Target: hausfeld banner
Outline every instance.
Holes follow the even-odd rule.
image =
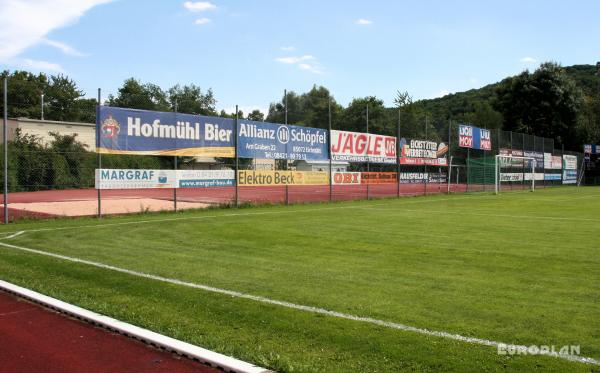
[[[396,157],[396,137],[344,131],[331,130],[331,146],[332,160],[337,161],[360,162],[383,163],[394,164],[397,162]]]
[[[401,165],[421,165],[444,166],[448,165],[447,159],[448,147],[446,144],[433,141],[408,139],[402,138],[400,141],[400,146],[401,152],[399,160]]]
[[[233,170],[145,170],[123,169],[97,169],[95,183],[96,189],[145,189],[168,188],[196,188],[219,187],[230,187],[235,185],[235,174]]]
[[[231,119],[176,113],[150,111],[100,106],[96,130],[98,145],[97,149],[98,153],[113,154],[188,156],[228,157],[235,157],[233,132],[235,122]]]
[[[282,159],[303,160],[327,160],[329,155],[327,149],[327,130],[291,125],[285,125],[245,120],[239,121],[238,142],[238,156],[244,158]]]
[[[242,171],[238,171],[238,186],[266,186],[289,185],[324,185],[329,183],[329,174],[326,172],[312,172],[290,171],[261,171],[246,170]]]
[[[487,150],[491,150],[492,146],[491,139],[491,134],[489,130],[467,125],[459,125],[459,146],[462,147],[476,149]]]
[[[421,183],[447,183],[447,173],[429,173],[425,172],[421,173],[417,172],[412,173],[404,172],[400,174],[400,183],[406,184]]]

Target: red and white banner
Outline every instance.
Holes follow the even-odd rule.
[[[338,185],[357,185],[361,184],[361,172],[333,172],[333,184]]]
[[[395,164],[397,156],[396,151],[396,137],[373,134],[331,130],[331,148],[332,160],[336,161],[359,162],[382,163]]]

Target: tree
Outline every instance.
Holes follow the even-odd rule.
[[[323,128],[328,128],[329,120],[329,105],[331,100],[332,124],[333,128],[337,126],[343,109],[330,94],[329,90],[324,87],[315,85],[309,92],[299,95],[293,91],[287,92],[287,115],[289,124],[296,124],[310,127]],[[285,123],[285,106],[286,98],[282,97],[281,101],[270,105],[267,121],[277,123]]]
[[[45,94],[45,101],[47,110],[45,112],[45,119],[61,121],[79,121],[83,115],[80,111],[82,107],[77,104],[77,101],[84,96],[83,92],[77,88],[76,83],[71,79],[63,75],[59,75],[50,77],[50,83]]]
[[[255,121],[264,121],[264,114],[257,109],[254,109],[249,115],[248,113],[247,119]]]
[[[490,103],[486,102],[476,102],[474,105],[474,111],[464,115],[464,119],[466,123],[471,123],[479,127],[490,129],[502,129],[503,123],[503,118],[502,114],[495,110]]]
[[[359,132],[366,132],[367,106],[369,107],[368,111],[369,115],[369,132],[390,135],[395,135],[396,126],[396,122],[391,122],[382,101],[374,96],[369,96],[362,98],[355,98],[344,111],[342,115],[341,122],[344,130]]]
[[[517,76],[504,80],[497,89],[496,109],[504,116],[504,129],[519,132],[557,139],[558,146],[562,144],[573,149],[578,148],[576,133],[579,112],[583,102],[582,92],[576,85],[575,81],[566,74],[564,69],[555,63],[545,62],[533,73],[526,71]]]
[[[178,84],[168,90],[168,98],[171,108],[176,109],[176,111],[183,113],[205,115],[216,115],[215,104],[216,106],[216,100],[211,89],[208,90],[206,94],[202,93],[201,88],[193,84],[181,86]]]
[[[134,78],[130,78],[124,81],[122,88],[119,88],[117,96],[109,95],[108,101],[111,106],[139,109],[147,110],[168,111],[172,109],[168,101],[167,94],[157,85],[150,83],[143,84]]]

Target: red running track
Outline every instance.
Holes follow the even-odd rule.
[[[218,371],[191,360],[148,346],[140,342],[76,320],[0,291],[0,372],[129,372],[133,371],[154,372],[195,372],[214,373]]]
[[[256,204],[267,203],[278,204],[287,202],[294,203],[325,202],[329,201],[330,190],[328,185],[301,186],[297,185],[287,186],[245,186],[239,187],[239,203],[251,203]],[[97,200],[97,189],[72,189],[70,190],[51,190],[45,191],[9,193],[9,205],[11,218],[18,218],[23,216],[34,217],[51,217],[47,215],[10,208],[10,203],[30,203],[93,200]],[[373,184],[371,185],[333,185],[331,198],[335,201],[393,197],[397,196],[397,184]],[[201,202],[215,204],[228,204],[235,201],[235,187],[219,187],[217,188],[203,188],[177,189],[177,200],[184,202]],[[155,199],[174,200],[174,189],[122,189],[118,190],[101,190],[101,199],[151,198]],[[400,196],[412,196],[443,193],[447,193],[447,184],[400,184]],[[455,193],[467,191],[467,186],[463,184],[452,184],[450,190]],[[469,191],[482,190],[481,186],[470,185]],[[490,191],[493,186],[486,186]]]

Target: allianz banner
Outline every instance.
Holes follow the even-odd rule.
[[[492,150],[491,135],[490,130],[480,128],[468,125],[459,125],[459,146],[468,148],[486,150]]]
[[[97,144],[97,152],[108,154],[122,154],[180,156],[235,157],[234,136],[234,120],[232,119],[177,113],[140,110],[100,106],[96,128]]]
[[[327,149],[327,131],[322,129],[290,125],[286,125],[246,120],[239,120],[238,145],[238,156],[244,158],[280,159],[303,160],[327,160],[329,155]]]
[[[417,140],[413,139],[409,140],[402,138],[400,141],[400,164],[405,165],[420,165],[443,166],[448,166],[447,160],[448,146],[442,142],[439,143],[434,141],[422,140]]]
[[[332,160],[336,161],[363,162],[396,164],[397,160],[396,147],[396,137],[373,134],[333,130],[331,132],[331,148]]]

